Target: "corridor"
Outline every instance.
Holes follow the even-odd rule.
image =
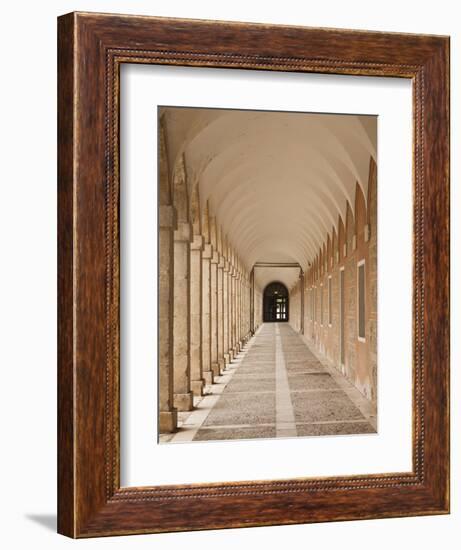
[[[161,436],[161,441],[174,443],[197,441],[351,434],[376,432],[376,418],[368,401],[356,389],[325,361],[320,361],[299,335],[287,323],[264,323],[237,357],[225,370],[213,385],[207,386],[204,396],[196,400],[194,412],[180,413],[177,433]]]
[[[187,441],[356,434],[375,432],[378,393],[377,220],[377,116],[369,115],[263,111],[168,106],[158,108],[158,388],[157,429],[159,443]]]

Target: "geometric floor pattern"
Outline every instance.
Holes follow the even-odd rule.
[[[208,394],[196,402],[196,410],[191,413],[180,413],[180,428],[176,434],[160,437],[160,442],[178,442],[310,436],[376,433],[376,419],[370,417],[368,401],[343,377],[320,361],[309,348],[302,337],[286,323],[267,323],[262,326],[240,355],[217,380],[218,383],[208,388]]]

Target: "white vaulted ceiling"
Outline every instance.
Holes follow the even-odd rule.
[[[354,211],[355,187],[357,181],[367,198],[368,173],[370,156],[376,159],[376,116],[338,115],[189,108],[161,108],[165,119],[170,166],[184,153],[189,184],[198,183],[202,208],[208,199],[210,211],[216,218],[240,258],[250,271],[255,262],[298,262],[305,270],[333,229],[337,228],[339,216],[344,222],[348,201]],[[256,270],[256,281],[262,289],[271,280],[279,280],[291,288],[298,278],[297,269]]]

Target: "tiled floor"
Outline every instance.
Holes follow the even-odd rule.
[[[177,433],[160,437],[160,442],[176,442],[237,439],[376,433],[376,419],[371,416],[369,403],[347,380],[315,355],[300,336],[287,323],[272,323],[263,325],[237,358],[207,391],[207,395],[196,401],[196,408],[192,413],[180,413],[180,427]]]

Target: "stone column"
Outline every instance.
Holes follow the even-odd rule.
[[[223,290],[224,282],[224,258],[221,254],[217,267],[217,320],[218,318],[217,327],[217,345],[218,365],[221,373],[223,371],[225,366],[224,353],[224,294]]]
[[[248,301],[249,291],[248,280],[247,275],[245,275],[244,284],[243,307],[244,305],[244,332],[245,342],[248,341],[249,335],[249,299]]]
[[[232,306],[233,310],[232,319],[232,340],[233,348],[232,348],[234,358],[238,354],[239,348],[238,350],[237,333],[237,314],[238,316],[237,309],[237,272],[234,266],[233,268],[232,273]]]
[[[246,327],[247,335],[248,339],[250,339],[252,335],[251,330],[251,324],[250,320],[251,312],[251,307],[250,292],[251,294],[250,285],[250,278],[248,274],[247,279],[246,293],[246,297],[247,323],[247,329]]]
[[[300,333],[304,335],[304,310],[305,304],[304,300],[305,296],[305,284],[304,273],[301,269],[300,278]]]
[[[238,339],[240,350],[242,347],[243,338],[242,327],[242,316],[243,312],[242,305],[242,275],[240,271],[238,278]]]
[[[237,353],[239,352],[241,347],[240,334],[240,312],[241,314],[240,307],[240,274],[237,270],[236,277],[236,341]]]
[[[190,341],[189,322],[190,308],[189,285],[189,266],[191,227],[189,223],[178,223],[178,227],[174,234],[174,304],[173,351],[174,389],[174,406],[181,411],[188,411],[193,409],[193,395],[191,391],[190,368]]]
[[[174,407],[173,378],[173,281],[174,266],[173,262],[174,248],[174,208],[170,206],[159,206],[159,240],[158,244],[159,264],[159,295],[158,299],[159,317],[159,353],[159,378],[159,433],[173,432],[177,426],[177,412]]]
[[[203,395],[203,390],[205,383],[202,373],[202,261],[203,239],[202,235],[195,235],[193,240],[190,244],[190,314],[189,319],[190,329],[190,361],[191,383],[191,389],[194,395],[199,396]]]
[[[234,347],[235,353],[236,355],[239,351],[238,324],[238,313],[239,315],[238,306],[238,272],[235,268],[234,281],[234,297],[233,295],[234,303],[234,323],[233,327],[234,335]]]
[[[242,332],[245,343],[247,340],[247,313],[246,300],[247,290],[246,275],[244,275],[242,286]]]
[[[242,282],[242,337],[245,343],[246,341],[247,334],[246,325],[246,318],[247,314],[246,305],[246,282],[245,275],[243,275]]]
[[[229,264],[227,260],[225,260],[223,270],[223,338],[224,336],[223,343],[224,357],[225,365],[228,365],[230,362],[230,358],[229,351],[230,347],[229,342],[229,294],[228,289],[229,275]]]
[[[209,385],[213,383],[213,373],[211,367],[211,321],[210,317],[211,313],[211,289],[210,282],[211,266],[210,262],[212,255],[212,248],[211,244],[205,244],[202,253],[202,372],[205,383]]]
[[[255,311],[254,304],[255,300],[254,289],[254,267],[251,271],[250,276],[250,308],[249,306],[250,314],[250,331],[251,335],[253,335],[255,331]]]
[[[210,301],[211,305],[210,321],[211,325],[211,335],[210,339],[211,345],[211,366],[214,376],[219,376],[220,374],[218,359],[218,306],[217,287],[219,255],[218,251],[213,251],[213,255],[210,262],[211,266],[210,271],[210,279],[211,297]]]
[[[228,289],[229,297],[228,295],[229,305],[229,325],[228,329],[229,335],[229,349],[230,359],[231,361],[235,358],[234,349],[233,321],[234,312],[233,293],[234,288],[233,285],[233,269],[232,264],[229,265],[228,280]]]

